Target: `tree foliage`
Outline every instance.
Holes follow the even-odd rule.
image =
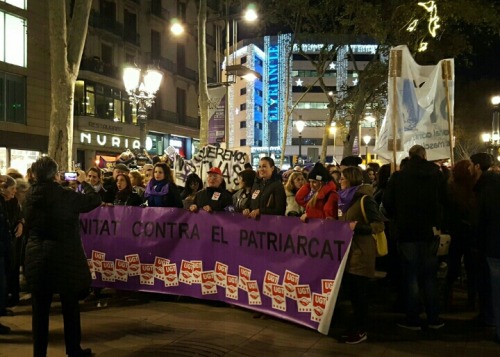
[[[303,39],[313,40],[326,46],[332,44],[336,46],[353,44],[368,39],[378,44],[379,53],[387,55],[391,46],[406,45],[410,48],[417,62],[423,65],[434,64],[444,58],[452,58],[472,54],[478,37],[483,38],[482,44],[500,37],[500,17],[498,1],[482,0],[436,0],[438,18],[436,36],[432,37],[429,31],[430,13],[416,1],[398,0],[383,0],[379,1],[355,0],[346,1],[334,0],[261,0],[261,12],[266,17],[265,21],[276,33],[293,31],[298,43]],[[335,103],[335,107],[341,115],[340,121],[347,129],[344,148],[344,156],[351,154],[359,123],[363,119],[364,111],[369,103],[382,103],[386,95],[387,62],[372,60],[361,72],[354,66],[359,75],[359,85],[347,89],[347,95],[344,101]],[[325,130],[322,153],[326,151],[327,126]],[[425,41],[428,49],[423,52],[417,52]],[[414,30],[410,32],[407,28],[414,23]],[[318,63],[311,62],[315,68]],[[431,6],[429,1],[425,6]],[[318,71],[320,77],[322,72]]]

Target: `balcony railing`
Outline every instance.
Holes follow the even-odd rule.
[[[171,111],[165,110],[159,110],[156,119],[163,122],[169,123],[176,124],[189,127],[199,129],[200,126],[198,118],[187,116],[181,116],[177,113]]]
[[[81,59],[80,70],[84,70],[93,72],[97,73],[116,79],[120,79],[120,73],[119,68],[110,64],[105,63],[98,57],[85,57]]]
[[[124,27],[122,23],[120,23],[113,19],[107,18],[103,16],[98,12],[92,11],[89,18],[89,25],[93,27],[102,29],[112,33],[120,37],[123,37]]]

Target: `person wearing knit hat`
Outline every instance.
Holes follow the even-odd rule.
[[[336,187],[332,180],[332,178],[328,171],[321,162],[317,162],[308,174],[308,182],[300,188],[296,195],[296,200],[298,204],[305,208],[305,212],[301,217],[302,222],[306,222],[308,218],[335,219],[337,218],[338,206],[338,195],[336,191]]]
[[[352,155],[353,156],[348,156],[342,159],[340,165],[342,170],[345,167],[355,166],[359,166],[362,162],[362,158],[361,157]]]

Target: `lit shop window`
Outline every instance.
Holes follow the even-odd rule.
[[[27,23],[26,19],[0,11],[0,61],[6,62],[15,65],[26,67],[26,46],[27,38],[26,29]]]

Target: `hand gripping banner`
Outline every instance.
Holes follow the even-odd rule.
[[[95,287],[110,287],[118,289],[181,295],[226,302],[297,323],[327,334],[332,317],[352,237],[348,222],[313,220],[305,224],[295,217],[273,216],[261,216],[257,221],[232,213],[195,213],[175,208],[146,208],[117,206],[113,207],[101,207],[80,216],[81,235]]]

